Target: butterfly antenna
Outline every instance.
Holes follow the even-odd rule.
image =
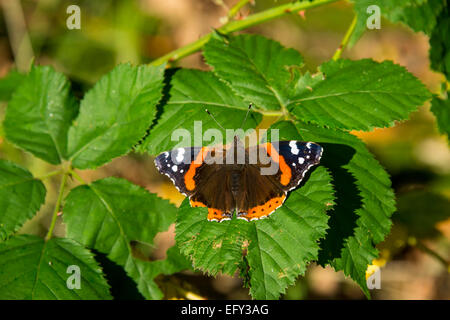
[[[208,109],[205,109],[205,110],[210,117],[211,115],[211,117],[216,123],[219,127],[225,131],[227,130],[215,119],[215,118]]]
[[[241,128],[243,129],[243,127],[246,121],[249,114],[250,110],[252,107],[253,106],[252,103],[250,103],[246,114],[244,119],[240,127]]]

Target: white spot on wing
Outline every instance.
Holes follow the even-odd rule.
[[[183,159],[184,159],[185,149],[183,148],[178,148],[177,151],[176,160],[178,163],[182,163]]]
[[[292,153],[296,155],[300,154],[299,153],[299,149],[298,149],[296,141],[290,141],[289,145],[291,148],[291,153]]]
[[[303,157],[299,157],[299,160],[298,160],[300,164],[303,164],[305,160]]]
[[[172,167],[172,171],[177,172],[178,168],[177,165],[175,165]]]

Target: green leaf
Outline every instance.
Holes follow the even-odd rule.
[[[64,75],[55,71],[50,67],[33,66],[30,72],[22,82],[15,92],[8,105],[4,123],[6,138],[21,148],[52,164],[59,164],[62,160],[67,158],[67,131],[77,112],[77,104],[70,91],[70,84]]]
[[[329,212],[330,217],[328,234],[321,243],[321,250],[318,261],[322,264],[330,264],[337,270],[342,270],[359,284],[365,293],[369,295],[366,284],[365,273],[367,267],[377,255],[374,245],[382,241],[389,232],[392,223],[390,218],[395,209],[394,195],[388,175],[361,141],[355,136],[343,131],[323,128],[311,124],[301,123],[279,122],[271,128],[280,130],[280,139],[286,140],[295,139],[318,142],[324,149],[321,164],[330,170],[333,180],[336,198],[336,205]]]
[[[82,169],[98,167],[108,162],[113,158],[127,153],[146,133],[151,124],[156,113],[156,106],[162,95],[164,65],[157,67],[144,66],[134,67],[129,64],[124,64],[118,66],[100,80],[85,96],[81,103],[79,115],[70,129],[68,141],[70,158],[74,167]]]
[[[207,43],[204,48],[204,55],[208,64],[214,67],[214,73],[220,78],[227,81],[232,89],[248,103],[253,103],[258,108],[264,110],[280,110],[288,103],[289,89],[295,82],[294,70],[303,66],[303,59],[299,52],[293,49],[287,49],[277,42],[257,35],[241,35],[233,38],[228,41],[221,39],[214,38]]]
[[[11,162],[4,160],[0,160],[0,240],[4,240],[10,235],[18,231],[25,222],[33,217],[45,201],[46,189],[42,182],[34,178],[30,172]]]
[[[318,241],[326,235],[328,217],[325,212],[333,203],[333,193],[330,177],[324,167],[318,167],[311,174],[302,187],[290,193],[283,206],[281,207],[267,219],[254,222],[248,222],[236,219],[219,223],[207,221],[207,210],[203,208],[191,208],[186,200],[179,209],[176,228],[176,239],[181,251],[192,259],[194,267],[201,269],[213,275],[222,272],[233,275],[237,268],[241,267],[240,273],[250,279],[250,293],[254,299],[276,299],[292,284],[299,275],[303,275],[309,262],[318,258]]]
[[[441,99],[438,97],[433,97],[431,106],[431,110],[435,116],[437,121],[437,125],[440,133],[442,134],[446,134],[449,139],[450,137],[450,100],[448,100],[449,95],[450,97],[450,92],[447,92],[447,99]]]
[[[226,128],[239,128],[243,120],[248,109],[248,104],[235,95],[231,89],[211,72],[206,72],[197,70],[183,69],[176,72],[173,76],[170,82],[169,100],[163,107],[162,114],[143,143],[140,149],[145,150],[151,154],[157,154],[161,152],[169,150],[176,146],[192,146],[191,138],[182,145],[178,145],[178,140],[172,141],[171,134],[177,129],[184,129],[192,135],[194,132],[194,121],[201,121],[202,126],[201,129],[204,133],[208,129],[213,128],[218,129],[217,125],[211,117],[204,110],[208,109],[222,126]],[[253,128],[261,121],[261,115],[255,112],[251,112],[245,124],[244,129],[249,128]],[[202,136],[202,131],[199,136]]]
[[[441,0],[398,0],[394,1],[390,0],[352,0],[354,3],[354,10],[358,19],[357,24],[349,42],[350,46],[354,45],[356,42],[362,35],[366,29],[367,19],[374,13],[368,13],[367,8],[372,5],[376,5],[380,8],[380,12],[382,16],[394,23],[400,22],[408,26],[416,32],[423,32],[427,35],[430,35],[437,23],[437,19],[436,18],[442,10],[445,2]]]
[[[155,265],[134,257],[131,243],[135,241],[152,246],[155,235],[159,232],[165,231],[175,219],[176,208],[167,201],[163,200],[141,188],[123,179],[113,178],[108,178],[96,181],[89,185],[84,185],[71,190],[67,198],[63,213],[64,220],[67,225],[67,236],[74,239],[88,247],[107,254],[108,258],[124,268],[128,275],[137,283],[139,292],[148,299],[160,299],[163,295],[153,280],[158,270]]]
[[[15,299],[19,300],[26,299],[42,300],[55,299],[111,299],[107,282],[103,277],[102,272],[91,252],[73,240],[67,239],[51,239],[46,242],[42,239],[31,235],[20,235],[0,244],[0,299]],[[69,277],[74,276],[74,272],[67,268],[71,266],[78,266],[80,273],[80,288],[69,289],[68,284],[74,284]]]
[[[319,125],[334,128],[365,130],[370,130],[376,127],[383,127],[392,126],[395,121],[407,119],[408,115],[424,103],[430,97],[430,93],[420,81],[402,67],[387,61],[380,63],[367,59],[355,61],[341,59],[337,61],[329,61],[319,67],[320,73],[312,77],[308,72],[299,80],[296,86],[296,95],[292,99],[289,105],[289,109],[295,116],[304,121],[309,121]]]
[[[450,77],[450,4],[447,4],[444,9],[441,13],[437,18],[437,24],[432,33],[430,39],[430,50],[429,54],[431,63],[431,68],[444,74],[449,81]]]
[[[27,76],[15,70],[11,70],[6,76],[0,79],[0,101],[9,101],[13,93],[16,89],[16,88],[20,86],[21,82]]]

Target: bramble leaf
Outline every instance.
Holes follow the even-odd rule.
[[[67,158],[67,135],[68,129],[77,113],[78,107],[75,99],[70,92],[70,84],[63,74],[54,71],[51,67],[33,66],[29,73],[14,93],[7,107],[4,124],[6,138],[19,147],[52,164],[59,164],[62,160]]]
[[[93,89],[89,91],[81,102],[79,114],[69,131],[68,142],[70,159],[74,167],[82,169],[99,167],[112,159],[127,153],[143,137],[150,126],[156,113],[156,105],[161,98],[162,94],[164,65],[157,67],[144,66],[134,67],[129,64],[124,64],[118,66],[97,82]]]
[[[450,96],[450,92],[447,92],[447,98],[445,100],[438,97],[433,97],[430,110],[432,111],[436,118],[438,129],[441,134],[446,134],[450,140],[450,101],[448,98]]]
[[[298,75],[296,70],[303,66],[303,59],[299,52],[293,49],[283,47],[280,43],[257,35],[239,35],[228,40],[214,38],[205,45],[204,53],[207,63],[214,67],[214,73],[220,78],[228,82],[234,92],[243,98],[246,102],[255,104],[256,108],[264,110],[280,110],[288,103],[289,91],[293,86]]]
[[[410,113],[423,104],[431,95],[422,83],[404,68],[387,61],[380,63],[367,59],[355,61],[341,59],[337,61],[329,61],[319,67],[320,73],[312,77],[308,72],[296,83],[296,93],[288,105],[289,110],[299,119],[312,122],[322,126],[345,129],[370,130],[376,127],[383,127],[392,126],[397,121],[406,119]]]
[[[330,217],[328,234],[321,242],[321,250],[319,254],[319,264],[330,264],[337,270],[342,270],[359,284],[367,296],[370,296],[366,285],[365,272],[367,267],[377,255],[374,245],[382,241],[389,232],[392,223],[390,218],[395,209],[394,193],[391,187],[391,182],[386,172],[367,149],[363,142],[351,134],[344,131],[322,128],[314,125],[298,122],[294,124],[287,122],[279,122],[271,128],[280,130],[280,139],[300,139],[306,141],[313,141],[319,143],[324,149],[321,164],[330,170],[336,192],[336,205],[329,212]]]
[[[174,222],[177,209],[167,201],[163,200],[141,188],[123,179],[113,178],[107,178],[96,181],[89,185],[83,185],[71,190],[67,198],[63,213],[63,218],[67,225],[67,236],[78,241],[86,246],[107,254],[108,258],[124,268],[128,275],[137,283],[138,289],[145,298],[152,299],[158,299],[162,297],[162,293],[153,280],[160,270],[160,266],[139,259],[133,256],[132,242],[136,241],[152,246],[155,235],[159,232],[167,230],[170,224]],[[178,267],[172,267],[172,272],[179,271]],[[185,264],[181,262],[177,266],[185,268]]]
[[[248,104],[238,98],[228,86],[217,78],[212,72],[207,72],[189,69],[183,69],[176,72],[173,76],[170,82],[169,100],[163,107],[163,113],[140,148],[140,150],[145,150],[152,155],[169,150],[176,146],[186,146],[199,145],[203,142],[199,140],[198,144],[192,141],[194,130],[194,121],[201,121],[201,127],[197,136],[201,137],[206,130],[211,128],[218,129],[217,125],[211,117],[205,112],[205,108],[209,110],[220,124],[226,128],[232,129],[233,128],[238,129],[242,123],[248,108]],[[172,141],[171,136],[177,129],[181,129],[190,134],[188,141],[184,141],[184,145],[178,145],[179,140]],[[253,128],[261,121],[261,115],[255,112],[251,112],[245,124],[244,128]]]
[[[0,243],[0,299],[15,299],[19,300],[26,299],[40,300],[55,299],[111,299],[108,285],[100,269],[91,252],[73,240],[67,239],[58,239],[54,238],[47,241],[33,235],[20,235],[11,238],[5,242]],[[69,285],[76,284],[76,280],[69,279],[79,270],[80,288],[69,288]],[[72,270],[68,267],[80,268]]]
[[[243,35],[226,40],[214,38],[206,44],[204,53],[208,63],[214,67],[214,73],[228,84],[232,90],[246,101],[254,103],[265,115],[276,110],[285,116],[288,110],[299,119],[329,127],[347,129],[370,130],[376,127],[392,126],[395,121],[406,119],[408,115],[430,97],[430,93],[420,81],[402,67],[389,62],[378,63],[368,59],[355,61],[347,60],[329,61],[320,66],[318,74],[312,75],[308,72],[301,76],[298,71],[302,65],[302,59],[299,53],[293,49],[286,49],[277,42],[253,35]]]
[[[357,17],[357,24],[349,42],[350,47],[356,43],[356,42],[362,35],[366,29],[367,20],[375,13],[373,11],[367,12],[367,8],[374,5],[378,6],[380,10],[380,14],[392,22],[400,22],[408,26],[416,32],[423,31],[426,35],[430,35],[437,23],[437,19],[436,18],[442,10],[445,1],[439,0],[398,0],[394,1],[388,0],[352,0],[354,3],[354,10]]]
[[[333,203],[333,192],[329,175],[323,167],[318,167],[311,174],[302,187],[290,193],[283,206],[277,209],[269,218],[254,222],[247,222],[234,218],[230,221],[225,221],[220,223],[209,222],[206,217],[208,211],[204,208],[191,208],[186,200],[180,208],[177,219],[176,232],[176,239],[181,251],[192,259],[194,267],[214,275],[221,272],[233,275],[239,266],[245,268],[239,272],[250,279],[250,293],[254,299],[277,299],[298,276],[304,274],[308,263],[318,258],[318,240],[324,237],[328,218],[326,211]]]
[[[34,178],[30,172],[14,163],[4,160],[0,160],[0,241],[5,239],[12,234],[18,231],[21,226],[35,215],[45,200],[46,192],[45,187],[41,181]]]
[[[4,77],[0,79],[0,101],[6,101],[10,100],[11,97],[14,92],[20,85],[23,80],[26,76],[26,75],[15,70],[10,70],[8,74]]]
[[[449,81],[450,77],[450,4],[447,3],[445,7],[437,18],[437,23],[430,37],[430,50],[429,54],[431,63],[431,68],[444,74]]]

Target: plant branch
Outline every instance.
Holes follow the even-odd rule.
[[[243,30],[256,25],[293,13],[304,10],[339,1],[340,0],[318,0],[313,2],[295,2],[282,5],[265,10],[248,16],[244,19],[235,21],[231,21],[216,30],[222,34],[230,34],[237,31]],[[199,51],[209,40],[213,34],[212,32],[203,36],[199,39],[185,46],[175,50],[151,62],[150,65],[156,66],[168,62],[173,62]]]
[[[338,60],[340,57],[343,51],[347,45],[349,40],[355,29],[357,21],[357,19],[356,15],[355,15],[350,25],[345,34],[343,39],[340,45],[334,54],[332,58],[332,60]]]
[[[45,242],[51,239],[54,228],[55,227],[58,214],[61,204],[67,180],[67,177],[69,173],[67,170],[63,175],[61,181],[58,197],[55,206],[53,214],[51,223],[47,234],[45,238]]]

